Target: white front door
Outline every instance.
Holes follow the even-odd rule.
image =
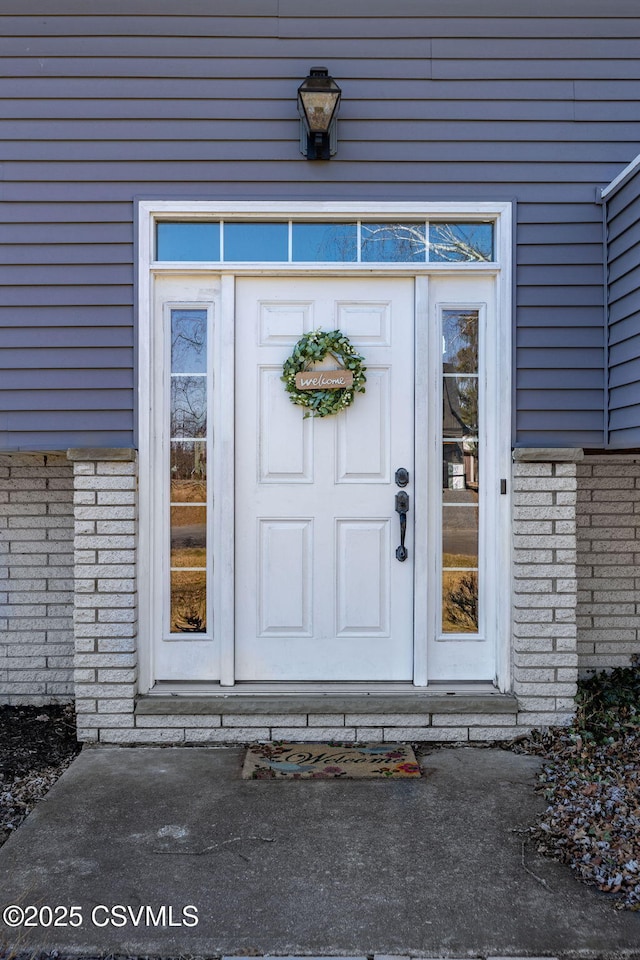
[[[235,531],[236,613],[235,678],[247,681],[411,681],[413,677],[413,633],[414,315],[414,282],[412,278],[327,277],[239,278],[236,290],[236,450]],[[302,334],[319,328],[325,331],[340,329],[366,359],[366,394],[357,394],[353,404],[339,415],[304,419],[304,409],[291,403],[281,379],[283,363]],[[397,468],[408,470],[407,560],[395,558],[400,539],[400,518],[395,508]]]

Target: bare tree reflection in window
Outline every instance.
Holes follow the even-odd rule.
[[[424,262],[426,258],[426,230],[425,223],[361,223],[361,252],[362,260],[366,262]]]
[[[429,236],[427,240],[425,223],[362,223],[362,261],[424,262],[426,258],[427,244],[429,249],[429,260],[435,262],[489,262],[493,260],[493,224],[484,222],[472,223],[429,223]]]
[[[479,315],[477,310],[470,311],[444,310],[443,315],[443,373],[476,373],[478,369],[478,341]]]
[[[196,377],[179,376],[171,379],[171,431],[173,437],[189,437],[194,438],[206,436],[206,382],[204,378]]]
[[[172,314],[171,333],[171,354],[172,364],[171,368],[173,373],[202,373],[206,371],[206,313],[202,311],[183,311],[173,310]]]
[[[171,489],[171,502],[181,502],[206,503],[206,442],[192,441],[182,442],[176,441],[171,443],[171,460],[170,467]]]
[[[493,260],[493,225],[489,223],[438,223],[430,222],[429,227],[429,238],[430,260],[438,262],[489,262]]]

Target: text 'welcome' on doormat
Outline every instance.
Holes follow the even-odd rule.
[[[278,743],[257,744],[248,748],[242,772],[242,779],[266,780],[283,779],[345,779],[349,778],[370,779],[392,779],[421,777],[421,773],[412,748],[404,745],[380,744],[369,744],[359,747],[344,747],[333,744]]]

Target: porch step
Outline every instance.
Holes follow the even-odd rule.
[[[242,715],[251,716],[270,715],[331,714],[354,715],[445,714],[516,714],[518,710],[516,696],[496,692],[471,694],[465,693],[395,695],[391,694],[354,694],[258,695],[164,696],[147,695],[139,698],[136,703],[136,715]]]

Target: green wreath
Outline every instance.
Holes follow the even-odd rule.
[[[364,393],[366,379],[363,364],[364,358],[357,354],[347,337],[338,330],[327,332],[318,329],[303,336],[297,343],[292,353],[284,363],[282,379],[286,386],[286,390],[292,403],[306,408],[305,417],[323,417],[336,414],[345,409],[352,404],[356,393]],[[329,353],[341,366],[353,373],[353,385],[347,388],[335,389],[299,390],[296,385],[296,374],[307,370],[311,365],[324,359]]]

